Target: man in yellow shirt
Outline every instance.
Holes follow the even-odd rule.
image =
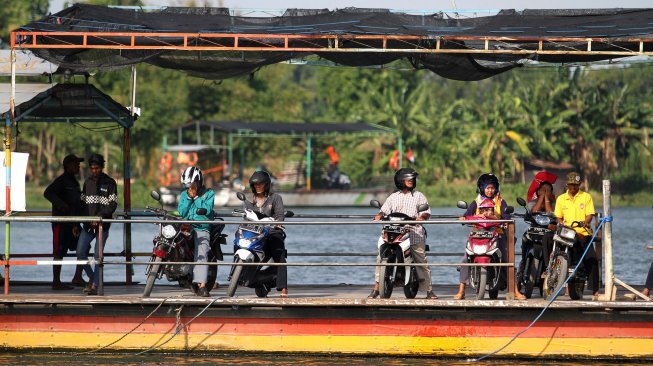
[[[581,226],[573,227],[577,233],[577,241],[573,248],[575,258],[579,258],[582,254],[590,241],[592,234],[590,227],[592,220],[596,214],[592,198],[589,194],[580,190],[580,186],[582,179],[579,173],[573,172],[567,175],[567,191],[557,198],[554,211],[559,223],[569,226],[575,221],[582,222]],[[584,259],[584,265],[589,276],[591,289],[594,295],[598,295],[599,287],[599,272],[597,256],[593,247],[591,247]]]

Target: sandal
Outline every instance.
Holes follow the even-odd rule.
[[[284,288],[284,289],[281,290],[281,292],[280,297],[283,298],[287,298],[288,296],[288,290]]]
[[[432,291],[428,291],[426,295],[426,299],[438,299],[438,296]]]
[[[372,290],[372,291],[368,296],[367,298],[369,299],[373,299],[378,297],[379,295],[379,291],[377,290]]]
[[[465,293],[458,293],[454,295],[453,299],[456,300],[461,300],[465,299]]]

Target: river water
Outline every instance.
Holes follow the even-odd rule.
[[[334,221],[334,225],[286,225],[286,246],[289,253],[288,262],[335,263],[373,263],[376,245],[381,225],[343,225],[342,220],[328,219],[291,219],[295,221],[302,220]],[[653,209],[646,207],[614,208],[613,236],[615,276],[629,284],[642,285],[650,264],[653,259],[653,251],[646,249],[647,245],[653,245],[650,223],[653,218]],[[373,280],[373,267],[289,267],[289,284],[371,284]],[[459,224],[427,225],[428,236],[427,241],[430,249],[429,263],[450,263],[459,261],[463,251],[465,239],[469,229]],[[11,228],[11,253],[51,253],[51,232],[49,223],[12,223]],[[132,224],[132,252],[151,252],[152,238],[158,231],[156,224]],[[28,267],[14,266],[11,270],[11,280],[38,280],[51,281],[51,266]],[[302,215],[354,215],[375,214],[375,209],[358,208],[296,209],[294,213]],[[457,284],[459,274],[454,267],[432,266],[433,284]],[[121,224],[114,224],[111,229],[105,252],[120,253],[123,249],[123,230]],[[105,269],[105,281],[125,281],[124,267],[107,265]],[[233,234],[237,226],[228,224],[224,232],[229,235],[227,247],[223,246],[223,251],[232,252]],[[459,215],[461,209],[433,208],[432,215]],[[145,281],[144,266],[134,266],[134,281]],[[303,256],[292,255],[298,253],[336,253],[341,256],[331,257]],[[72,279],[73,266],[64,266],[62,276],[63,281]],[[227,267],[220,267],[218,277],[220,283],[225,283],[228,272]],[[527,225],[517,219],[516,236],[520,238]],[[351,256],[347,253],[367,253],[373,256]],[[4,243],[5,229],[0,231],[0,239]],[[453,256],[437,256],[444,253],[457,253]],[[138,257],[137,261],[147,261],[147,257]],[[519,241],[516,245],[516,253],[520,253]],[[227,256],[226,261],[232,260]]]

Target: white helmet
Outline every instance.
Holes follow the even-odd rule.
[[[199,182],[199,187],[203,187],[203,174],[201,170],[197,167],[187,167],[181,176],[181,183],[183,187],[187,188],[194,182]]]

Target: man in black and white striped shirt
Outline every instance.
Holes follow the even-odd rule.
[[[111,219],[117,207],[117,185],[115,180],[103,172],[105,161],[102,155],[96,154],[91,154],[88,160],[91,176],[85,180],[81,196],[82,203],[84,207],[84,215],[89,216],[97,216]],[[85,223],[77,244],[77,259],[82,260],[87,259],[90,252],[90,245],[97,235],[99,222],[87,222]],[[89,279],[89,284],[84,290],[87,294],[92,295],[97,294],[97,287],[99,283],[99,278],[95,269],[95,272],[88,263],[83,268]],[[103,235],[102,246],[103,248],[109,234],[110,223],[102,223]],[[99,251],[97,240],[94,252],[96,259]]]

